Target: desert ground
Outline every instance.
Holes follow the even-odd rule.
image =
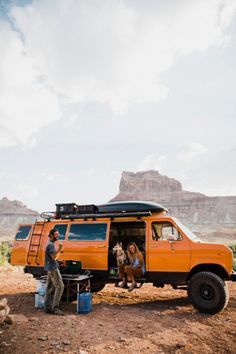
[[[144,284],[141,289],[136,289],[130,294],[127,290],[116,288],[112,285],[108,285],[100,292],[93,295],[93,310],[88,314],[76,314],[76,302],[62,305],[65,316],[58,316],[46,314],[41,310],[34,307],[34,295],[36,282],[31,275],[25,275],[20,268],[9,267],[0,269],[0,299],[7,298],[13,321],[11,325],[5,324],[0,327],[0,354],[65,353],[91,354],[116,353],[216,353],[236,353],[236,283],[228,283],[230,294],[230,300],[226,309],[217,315],[205,315],[198,312],[191,305],[184,290],[173,290],[170,286],[166,286],[162,289],[155,288],[150,284]]]

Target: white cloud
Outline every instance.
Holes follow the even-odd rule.
[[[60,174],[51,174],[43,173],[41,174],[44,179],[48,182],[52,182],[54,183],[56,182],[61,183],[65,183],[69,182],[69,178]]]
[[[33,199],[39,194],[38,188],[32,185],[27,184],[23,184],[21,183],[19,184],[18,184],[14,187],[16,198],[20,200]]]
[[[60,100],[61,106],[71,103],[89,102],[94,101],[110,105],[114,112],[123,114],[132,104],[146,102],[156,102],[168,96],[168,88],[164,81],[163,74],[169,70],[180,56],[191,54],[195,51],[205,51],[213,45],[223,46],[230,40],[227,30],[232,21],[236,7],[236,0],[205,0],[182,2],[174,2],[171,6],[166,3],[153,2],[151,7],[145,6],[144,12],[135,2],[110,0],[93,1],[71,0],[40,0],[23,7],[12,7],[11,15],[21,34],[13,30],[6,21],[0,20],[0,147],[16,145],[20,145],[26,148],[34,146],[36,142],[35,135],[38,130],[59,119],[61,115]],[[68,125],[75,123],[77,117],[73,114],[68,121]],[[145,165],[156,164],[152,161],[145,161]],[[75,129],[79,130],[80,126],[76,125]]]
[[[187,55],[195,51],[204,51],[214,45],[226,45],[228,38],[225,31],[231,23],[236,7],[236,0],[205,0],[182,2],[175,2],[171,5],[158,2],[151,7],[146,6],[144,12],[133,2],[112,0],[108,1],[56,0],[49,1],[36,1],[24,8],[20,7],[13,9],[12,14],[18,27],[25,36],[25,49],[32,57],[35,62],[56,92],[64,97],[64,103],[94,101],[109,104],[115,112],[121,113],[128,109],[130,104],[142,102],[155,102],[166,97],[169,91],[163,81],[162,75],[172,67],[178,57],[182,55]]]
[[[35,143],[35,139],[32,135],[41,128],[60,118],[60,111],[57,97],[53,91],[43,83],[40,79],[41,72],[32,59],[29,54],[25,52],[24,46],[17,32],[12,31],[8,25],[0,20],[0,98],[0,147],[20,144],[24,147],[32,147]]]
[[[177,162],[184,165],[184,164],[188,164],[193,162],[193,160],[202,155],[206,154],[208,150],[206,147],[201,144],[197,143],[187,143],[180,146],[180,150],[177,155]]]
[[[138,167],[137,171],[154,170],[158,170],[161,174],[178,179],[182,183],[184,182],[185,186],[190,190],[194,189],[193,185],[191,185],[192,181],[194,180],[198,182],[199,177],[194,179],[192,178],[198,176],[202,176],[202,166],[205,166],[207,160],[210,166],[212,162],[210,155],[207,148],[201,144],[193,142],[179,145],[177,148],[166,151],[165,155],[161,154],[157,155],[151,154],[146,156],[143,160]]]
[[[138,167],[137,171],[156,170],[160,171],[162,168],[163,164],[166,160],[166,156],[162,155],[158,155],[150,154],[145,157]]]

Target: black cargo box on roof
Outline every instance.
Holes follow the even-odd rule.
[[[60,218],[63,216],[67,215],[84,214],[94,214],[98,212],[98,207],[94,205],[78,205],[75,203],[65,203],[63,204],[56,204],[56,218]]]
[[[77,210],[77,204],[75,203],[66,203],[62,204],[56,204],[56,217],[59,218],[63,215],[70,214],[75,214]]]
[[[98,206],[98,213],[100,214],[113,213],[118,213],[143,212],[160,213],[166,211],[168,211],[165,207],[160,204],[152,202],[138,201],[122,201],[118,202],[112,202],[101,205]]]
[[[92,205],[78,205],[77,208],[77,213],[80,214],[80,213],[83,214],[96,214],[98,211],[98,207],[96,205],[90,204]]]

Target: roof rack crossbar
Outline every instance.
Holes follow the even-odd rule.
[[[153,214],[149,211],[144,211],[146,212],[134,212],[116,213],[98,214],[75,214],[65,215],[61,216],[61,219],[90,219],[109,218],[118,218],[135,217],[150,216]]]

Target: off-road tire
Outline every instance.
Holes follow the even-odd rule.
[[[215,314],[223,310],[227,305],[229,298],[229,294],[227,286],[223,280],[217,275],[211,272],[204,271],[195,274],[191,277],[188,283],[188,296],[191,302],[196,309],[200,312],[210,314]]]

